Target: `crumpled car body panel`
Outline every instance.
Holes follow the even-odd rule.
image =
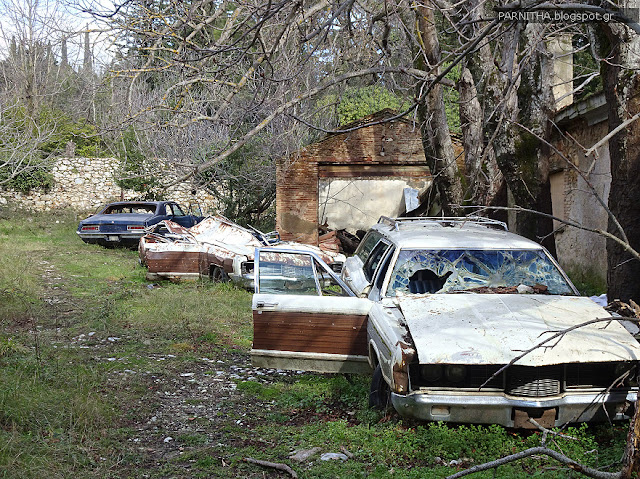
[[[139,249],[140,261],[148,267],[147,279],[161,279],[178,280],[210,277],[215,280],[215,274],[223,274],[232,281],[248,289],[253,289],[253,264],[255,249],[262,246],[266,246],[268,241],[273,241],[270,236],[243,227],[221,216],[211,216],[191,228],[184,228],[170,221],[160,223],[150,230],[140,241]],[[315,251],[327,263],[342,264],[346,258],[340,253],[323,251],[315,246],[289,242],[278,242],[267,246],[278,248],[294,248]]]

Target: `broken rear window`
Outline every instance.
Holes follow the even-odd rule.
[[[132,204],[128,205],[112,205],[108,207],[104,210],[103,214],[126,214],[130,213],[139,214],[144,214],[155,213],[157,207],[153,204]]]
[[[535,286],[546,286],[549,294],[575,294],[558,269],[543,250],[401,250],[390,278],[387,296],[395,296],[399,291],[406,294],[443,293],[459,291],[470,291],[476,288],[493,288],[516,287],[520,285]]]

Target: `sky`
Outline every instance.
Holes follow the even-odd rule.
[[[22,39],[51,44],[54,54],[60,59],[61,47],[61,39],[66,36],[69,62],[75,66],[80,66],[83,61],[83,52],[84,32],[88,30],[94,58],[95,68],[99,70],[105,67],[113,56],[111,50],[112,40],[103,22],[98,22],[89,14],[82,11],[78,0],[0,0],[0,58],[6,58],[12,38]],[[105,9],[113,4],[105,0],[86,2],[79,0],[85,3],[84,7]]]

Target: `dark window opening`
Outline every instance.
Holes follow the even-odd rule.
[[[410,277],[408,286],[411,293],[418,294],[431,293],[435,293],[441,290],[449,277],[452,273],[451,271],[447,272],[443,275],[439,276],[433,271],[425,269],[417,271]]]

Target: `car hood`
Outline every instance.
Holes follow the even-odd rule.
[[[144,223],[144,221],[156,215],[155,214],[125,213],[119,214],[100,214],[92,216],[81,221],[79,225],[88,224],[121,224]]]
[[[519,355],[560,331],[589,320],[609,317],[609,313],[588,298],[563,296],[508,294],[436,294],[417,296],[413,295],[399,296],[397,300],[413,340],[420,363],[469,364],[506,364]],[[580,362],[624,361],[640,358],[640,344],[616,320],[609,322],[601,322],[573,330],[560,339],[550,340],[549,347],[536,349],[519,360],[516,364],[532,366]]]

